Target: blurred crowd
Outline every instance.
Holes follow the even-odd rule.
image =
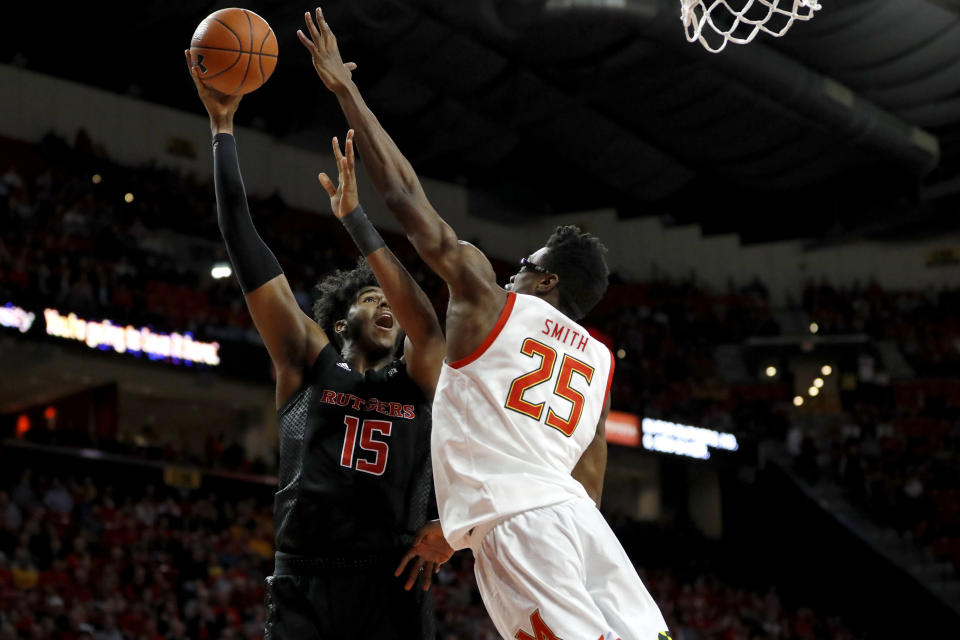
[[[802,307],[819,327],[819,332],[827,334],[864,333],[875,339],[894,341],[920,377],[956,376],[960,362],[960,288],[924,291],[887,291],[875,283],[842,289],[822,282],[807,287],[803,294]]]
[[[97,483],[88,478],[81,481],[39,478],[26,471],[17,482],[0,490],[0,638],[7,640],[18,638],[61,640],[204,640],[263,637],[263,578],[272,571],[272,519],[270,506],[249,500],[232,502],[200,494],[160,492],[147,485],[138,496],[122,494],[119,486]]]
[[[717,368],[716,350],[719,345],[740,345],[747,337],[776,335],[780,330],[772,314],[767,290],[758,281],[739,288],[730,283],[724,293],[711,293],[691,282],[675,282],[664,279],[647,283],[612,283],[606,297],[586,322],[607,337],[617,359],[617,370],[612,391],[611,407],[645,416],[728,431],[752,432],[755,426],[752,415],[756,399],[787,401],[788,389],[784,386],[761,384],[730,384]],[[765,407],[763,423],[769,424],[769,410]]]
[[[864,508],[877,521],[898,531],[902,536],[930,549],[937,558],[952,563],[960,576],[960,380],[921,379],[895,382],[889,385],[862,384],[845,393],[845,402],[851,409],[844,414],[807,422],[795,421],[787,435],[787,446],[794,459],[797,471],[809,482],[831,482],[843,488],[850,499]]]
[[[123,493],[122,485],[84,479],[39,477],[27,472],[0,488],[0,640],[202,640],[263,638],[263,579],[272,572],[272,519],[269,499],[233,500],[200,492],[141,485],[136,494]],[[638,569],[662,610],[676,640],[846,640],[853,637],[840,621],[819,615],[807,607],[786,606],[773,588],[752,590],[701,572]],[[434,588],[440,640],[495,640],[499,638],[485,611],[473,577],[472,556],[464,550],[440,569]]]
[[[217,229],[213,186],[173,170],[151,166],[132,168],[119,165],[98,154],[83,132],[71,144],[51,134],[35,145],[0,138],[0,149],[16,162],[0,168],[0,224],[6,231],[0,241],[0,299],[39,308],[50,306],[88,318],[112,318],[165,331],[191,331],[197,339],[257,341],[250,318],[234,278],[213,279],[210,266],[227,258]],[[622,283],[614,274],[609,294],[585,323],[620,356],[613,394],[615,408],[734,430],[750,416],[743,409],[756,394],[756,389],[738,389],[726,384],[715,368],[713,350],[717,345],[741,342],[747,336],[777,334],[765,287],[757,281],[716,295],[691,282]],[[276,196],[250,200],[259,231],[278,258],[303,309],[310,310],[312,286],[331,269],[351,267],[357,254],[332,216],[291,209]],[[421,262],[405,239],[385,234],[397,254],[442,312],[447,289]],[[505,282],[518,266],[494,259],[499,279]]]
[[[800,473],[811,482],[836,482],[878,520],[930,547],[936,556],[960,567],[960,385],[954,381],[960,359],[960,287],[939,291],[888,291],[875,284],[840,289],[825,282],[809,285],[792,308],[817,324],[819,335],[865,334],[877,368],[884,368],[875,345],[889,343],[907,364],[911,380],[894,379],[860,363],[856,382],[843,387],[834,413],[798,419],[789,380],[769,379],[732,382],[721,368],[719,349],[781,332],[765,286],[758,281],[713,292],[691,280],[627,283],[613,275],[608,295],[584,323],[616,353],[617,369],[611,402],[615,409],[734,433],[742,440],[784,437]],[[86,483],[49,483],[28,477],[1,494],[0,638],[180,638],[255,637],[262,625],[261,585],[271,563],[269,509],[246,501],[227,505],[198,495],[114,496],[114,488]],[[71,143],[50,134],[38,145],[0,139],[0,157],[16,159],[0,170],[0,303],[55,307],[95,318],[111,317],[165,331],[192,331],[197,338],[256,343],[255,331],[233,278],[214,280],[209,268],[226,257],[218,232],[212,186],[173,170],[151,166],[127,168],[104,157],[82,133]],[[850,637],[840,624],[781,604],[775,592],[753,592],[703,575],[685,576],[651,572],[647,580],[680,639]],[[356,253],[332,217],[294,210],[274,196],[250,201],[260,233],[275,252],[303,309],[310,309],[310,289],[327,271],[353,265]],[[459,557],[440,573],[439,613],[447,639],[495,637],[471,583],[469,557]],[[257,473],[268,472],[273,463],[249,462],[241,447],[212,435],[203,451],[187,452],[167,446],[157,434],[142,434],[141,441],[96,443],[100,448],[162,460],[177,459]],[[424,268],[407,243],[391,236],[388,241],[441,310],[445,304],[445,286]],[[498,276],[504,282],[517,266],[494,260]]]

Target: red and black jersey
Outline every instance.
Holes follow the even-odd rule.
[[[433,493],[430,454],[430,405],[421,389],[409,376],[401,359],[381,369],[361,374],[351,369],[331,342],[321,352],[300,389],[279,412],[279,456],[278,489],[275,499],[275,531],[277,552],[311,558],[358,558],[392,552],[410,544],[416,531],[425,523]]]

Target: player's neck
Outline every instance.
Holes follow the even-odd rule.
[[[370,370],[377,370],[389,364],[394,359],[394,355],[391,351],[386,351],[374,353],[368,353],[363,350],[352,343],[347,342],[341,352],[341,356],[346,363],[356,372],[363,374]]]
[[[538,292],[534,294],[541,299],[550,304],[554,307],[560,310],[559,301],[559,293],[558,288],[554,287],[545,293]]]

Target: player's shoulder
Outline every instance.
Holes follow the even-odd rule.
[[[338,371],[351,372],[352,370],[348,363],[345,361],[332,340],[322,348],[316,359],[310,368],[311,376],[315,379],[321,379]]]
[[[537,296],[528,294],[514,293],[515,300],[513,304],[513,315],[520,316],[528,316],[521,319],[525,322],[531,321],[530,315],[542,318],[545,323],[548,319],[550,324],[569,328],[585,336],[589,332],[581,323],[573,319],[551,303]]]

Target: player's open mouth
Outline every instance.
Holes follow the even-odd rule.
[[[392,329],[394,325],[394,320],[391,314],[382,314],[375,319],[375,325],[383,329]]]

